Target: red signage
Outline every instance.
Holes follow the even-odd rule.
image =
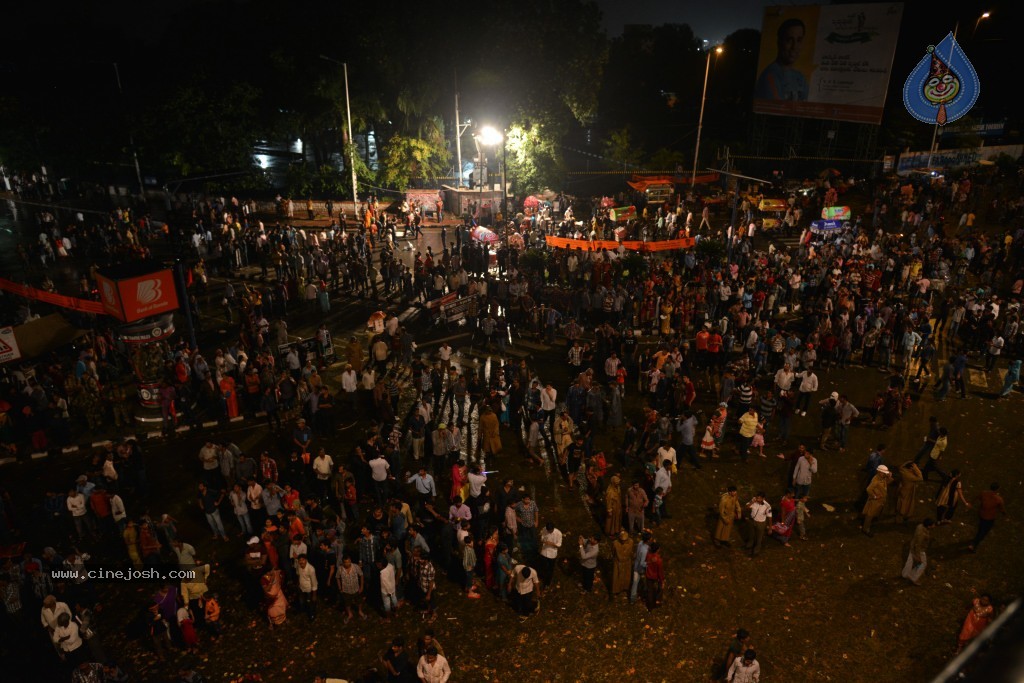
[[[172,270],[166,269],[142,276],[119,281],[118,286],[125,322],[131,322],[144,318],[175,310],[179,307]]]
[[[124,321],[120,297],[117,282],[97,273],[96,278],[98,284],[98,288],[103,309],[106,314]]]
[[[139,276],[122,279],[115,279],[97,274],[100,296],[104,312],[124,322],[131,322],[176,310],[179,306],[172,270],[166,269]]]

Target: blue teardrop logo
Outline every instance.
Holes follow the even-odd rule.
[[[975,103],[980,93],[980,82],[973,66],[950,32],[939,44],[928,47],[925,55],[910,74],[904,84],[903,97],[906,110],[917,119],[925,123],[942,125],[955,121],[968,113]]]

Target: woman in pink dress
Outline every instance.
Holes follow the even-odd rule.
[[[966,617],[958,638],[958,653],[971,641],[983,632],[993,619],[994,609],[991,603],[991,597],[987,594],[983,594],[973,600],[971,609]]]
[[[277,569],[272,569],[263,576],[261,580],[266,600],[268,622],[271,628],[285,622],[288,603],[281,586],[281,572]]]
[[[484,559],[485,585],[492,590],[497,590],[498,586],[495,573],[496,565],[497,548],[499,543],[499,533],[497,528],[495,528],[485,543],[483,561]]]

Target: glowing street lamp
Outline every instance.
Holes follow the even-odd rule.
[[[717,46],[713,51],[709,50],[707,56],[705,75],[703,87],[701,105],[695,149],[694,160],[691,179],[691,186],[690,191],[695,193],[695,182],[699,151],[701,134],[709,72],[712,53],[719,56],[723,51],[723,46]]]
[[[488,125],[480,128],[474,136],[474,139],[478,146],[479,153],[479,145],[493,148],[499,145],[502,145],[502,171],[501,175],[502,181],[502,194],[501,211],[504,218],[507,219],[508,214],[506,200],[507,202],[506,189],[506,171],[507,151],[504,144],[505,140],[503,133],[494,127]]]

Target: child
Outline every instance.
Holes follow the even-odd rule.
[[[654,489],[654,499],[652,505],[652,521],[655,526],[659,525],[662,519],[663,495],[663,489],[659,487]]]
[[[798,534],[801,540],[807,540],[805,529],[805,519],[811,515],[807,505],[809,499],[808,496],[804,496],[799,499],[796,508],[796,522]]]
[[[222,633],[222,626],[220,622],[221,611],[217,594],[210,594],[205,600],[204,611],[206,624],[213,633],[216,640]]]
[[[764,436],[765,432],[765,424],[763,421],[758,423],[756,428],[756,432],[751,441],[750,448],[758,448],[758,455],[762,458],[768,457],[764,454],[763,450],[765,442]]]
[[[710,423],[706,428],[705,433],[701,442],[701,453],[703,457],[715,459],[718,457],[716,450],[716,444]]]

